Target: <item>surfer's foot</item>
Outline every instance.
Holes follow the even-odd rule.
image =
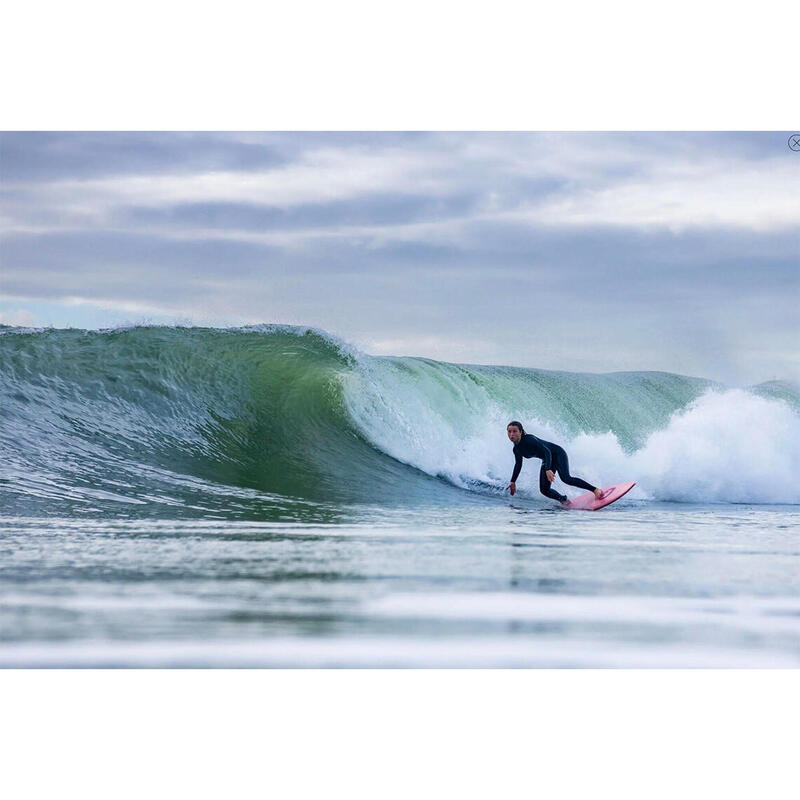
[[[568,505],[569,503],[569,498],[565,495],[560,498],[560,502],[564,505]]]
[[[597,488],[593,490],[596,499],[598,500],[602,499],[603,493],[602,489],[598,488]]]

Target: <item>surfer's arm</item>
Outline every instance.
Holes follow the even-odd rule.
[[[510,483],[515,483],[518,476],[519,476],[522,466],[523,462],[523,458],[521,453],[515,452],[515,465]]]
[[[553,462],[551,451],[549,449],[544,443],[540,441],[539,444],[542,452],[540,456],[542,460],[542,465],[546,475],[547,479],[551,483],[555,480],[555,476],[552,470]]]

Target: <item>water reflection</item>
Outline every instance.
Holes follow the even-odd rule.
[[[342,663],[327,643],[338,640],[351,664],[383,664],[370,642],[379,640],[395,664],[447,665],[447,651],[457,665],[554,665],[604,665],[623,653],[625,665],[720,664],[784,663],[800,653],[800,563],[789,510],[727,511],[714,527],[707,516],[676,508],[632,509],[618,515],[530,513],[522,517],[505,505],[452,508],[436,505],[376,510],[369,505],[335,509],[326,521],[147,519],[3,518],[0,527],[0,663],[24,645],[71,644],[84,654],[84,642],[103,643],[136,664],[160,642],[173,653],[182,641],[196,664],[241,665],[230,653],[267,664],[301,664]],[[125,643],[139,643],[140,651],[124,648]]]

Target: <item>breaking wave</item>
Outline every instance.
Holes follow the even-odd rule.
[[[746,389],[732,389],[708,380],[658,372],[587,374],[493,366],[456,365],[421,358],[369,356],[320,330],[263,325],[234,329],[139,327],[103,331],[22,329],[0,326],[0,492],[4,514],[109,513],[127,515],[178,513],[228,514],[258,507],[291,517],[295,507],[317,508],[322,518],[331,503],[471,502],[497,494],[506,486],[513,463],[504,427],[510,418],[521,418],[527,430],[565,446],[574,473],[600,486],[628,478],[639,482],[631,498],[691,502],[800,503],[800,389],[791,382],[775,381]],[[523,495],[538,497],[538,462],[527,464],[518,483]]]

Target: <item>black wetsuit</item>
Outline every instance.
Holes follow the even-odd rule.
[[[522,459],[534,457],[542,459],[542,464],[539,477],[540,490],[543,495],[562,502],[568,499],[565,495],[560,495],[551,488],[551,482],[547,479],[546,470],[554,470],[565,484],[594,491],[595,487],[579,478],[570,475],[567,455],[564,449],[558,445],[542,440],[531,434],[524,434],[519,443],[514,446],[515,466],[511,480],[513,484],[519,475],[523,463]]]

